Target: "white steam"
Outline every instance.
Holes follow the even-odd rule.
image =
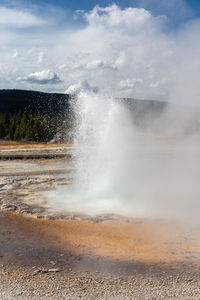
[[[134,134],[132,121],[127,108],[120,102],[108,97],[82,92],[77,98],[73,100],[72,107],[75,116],[73,154],[75,169],[74,185],[47,194],[51,203],[55,208],[87,213],[92,214],[107,212],[113,212],[117,213],[122,212],[127,213],[127,209],[122,209],[122,199],[131,200],[130,195],[130,189],[132,189],[128,175],[132,172],[130,163],[134,148]]]
[[[128,108],[124,101],[115,100],[110,97],[91,94],[81,93],[73,103],[75,118],[73,153],[75,172],[74,183],[70,186],[64,187],[55,191],[47,193],[50,205],[54,209],[92,214],[107,213],[116,213],[133,217],[149,217],[177,219],[198,222],[198,216],[200,188],[199,181],[200,171],[199,167],[200,161],[199,147],[200,143],[198,136],[193,134],[186,135],[181,127],[177,128],[172,124],[169,131],[169,114],[164,112],[160,117],[156,116],[156,120],[150,119],[147,128],[142,128],[135,125],[133,114]],[[172,111],[165,109],[168,113]],[[157,127],[162,127],[159,131]]]

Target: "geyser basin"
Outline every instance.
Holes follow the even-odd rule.
[[[198,212],[200,189],[199,181],[200,171],[199,167],[200,159],[199,149],[200,143],[197,136],[176,136],[172,139],[164,130],[162,136],[149,128],[143,129],[136,127],[130,111],[123,102],[104,97],[82,94],[72,104],[75,119],[74,128],[73,162],[75,166],[74,183],[70,186],[63,187],[54,191],[46,192],[50,208],[57,210],[79,212],[90,214],[109,213],[116,213],[136,217],[144,217],[175,218],[198,221]],[[157,125],[162,124],[162,120],[160,117]]]

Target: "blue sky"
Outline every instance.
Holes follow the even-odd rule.
[[[136,7],[140,8],[142,7],[149,10],[156,15],[164,14],[168,16],[171,22],[182,21],[190,19],[200,17],[200,0],[184,0],[186,1],[178,0],[117,0],[113,1],[109,0],[81,0],[77,1],[63,0],[2,0],[1,2],[5,4],[6,6],[15,7],[17,6],[27,8],[35,6],[35,9],[39,8],[38,9],[41,13],[46,10],[47,6],[52,6],[66,10],[68,12],[76,10],[91,10],[96,4],[103,7],[112,5],[114,3],[123,9],[127,7]],[[182,7],[184,2],[184,8]]]
[[[21,88],[47,91],[70,92],[75,92],[84,88],[96,92],[109,93],[118,96],[127,96],[141,98],[168,99],[175,97],[185,98],[189,92],[194,94],[194,98],[199,96],[198,88],[199,84],[196,80],[199,76],[200,67],[199,58],[200,44],[199,40],[200,28],[200,1],[194,0],[121,0],[112,1],[104,0],[97,1],[93,0],[71,1],[65,0],[0,0],[0,88]],[[186,84],[192,88],[184,92],[180,87]]]

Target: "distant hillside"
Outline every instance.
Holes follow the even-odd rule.
[[[51,116],[67,113],[69,106],[69,101],[71,96],[67,94],[57,93],[47,93],[35,91],[17,90],[0,90],[0,112],[3,113],[5,112],[13,114],[14,113],[22,112],[26,109],[27,110],[31,110],[34,112],[39,112],[43,114],[47,114]],[[148,100],[138,100],[130,98],[126,98],[122,100],[126,102],[133,112],[134,116],[139,117],[158,112],[162,111],[165,106],[164,102]]]
[[[66,132],[70,133],[73,123],[73,116],[70,110],[70,99],[72,99],[73,95],[58,93],[47,93],[35,91],[17,90],[0,90],[0,139],[29,140],[39,141],[52,139],[54,135],[64,138]],[[149,100],[141,100],[130,98],[116,98],[116,101],[124,102],[129,109],[135,125],[142,130],[150,130],[163,132],[178,132],[189,133],[200,132],[200,107],[196,107],[180,105],[174,105],[172,109],[168,109],[168,102]]]
[[[22,113],[25,109],[27,110],[31,110],[34,112],[39,112],[43,114],[47,114],[51,116],[56,116],[54,115],[62,114],[67,111],[69,107],[69,103],[70,95],[65,94],[53,93],[47,93],[35,91],[19,90],[0,90],[0,113],[8,112],[7,113],[15,114],[21,111]]]

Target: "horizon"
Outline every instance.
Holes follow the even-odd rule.
[[[13,91],[30,92],[36,93],[53,94],[64,95],[73,96],[77,96],[74,94],[69,94],[62,92],[55,92],[47,91],[47,92],[39,90],[25,89],[19,89],[15,88],[7,89],[0,88],[0,92],[3,91]],[[159,100],[149,99],[143,99],[139,98],[141,99],[130,97],[115,97],[115,99],[122,99],[129,100],[142,101],[146,101],[157,102],[155,101],[162,102],[166,102],[161,100],[157,99]]]

